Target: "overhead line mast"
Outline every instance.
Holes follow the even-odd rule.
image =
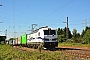
[[[66,38],[68,41],[68,35],[69,37],[68,32],[68,18],[67,16],[66,20],[67,21],[62,23],[66,23]]]
[[[85,19],[84,21],[86,22],[82,23],[85,24],[85,27],[89,25],[86,24],[90,23],[86,21],[88,20],[90,19]]]
[[[66,23],[66,38],[68,41],[68,18],[67,16]]]

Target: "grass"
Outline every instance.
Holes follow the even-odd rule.
[[[39,52],[38,50],[36,51],[30,51],[30,52],[18,50],[9,45],[5,45],[7,44],[3,45],[0,45],[0,60],[77,60],[77,59],[78,58],[73,56],[66,54],[64,54],[61,50],[60,52],[54,51],[50,52],[50,51],[43,53],[45,52]],[[82,59],[81,60],[83,59],[79,58],[78,59]],[[87,58],[87,60],[88,60],[88,59]]]
[[[90,47],[90,44],[86,44],[76,43],[72,43],[62,42],[64,43],[59,43],[58,46],[73,46],[84,47]]]

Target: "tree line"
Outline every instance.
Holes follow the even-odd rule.
[[[89,44],[90,44],[90,27],[88,26],[86,26],[85,29],[82,30],[81,34],[76,31],[78,30],[74,29],[73,28],[72,34],[69,28],[68,29],[68,39],[66,39],[66,29],[68,28],[64,27],[66,28],[58,28],[57,30],[58,38],[58,42],[62,42],[60,43],[65,42],[71,42],[72,44],[72,42],[76,43]]]

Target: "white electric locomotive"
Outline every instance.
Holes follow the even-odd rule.
[[[36,49],[40,44],[42,44],[44,48],[54,48],[58,46],[57,36],[57,32],[56,29],[52,28],[48,28],[48,26],[44,27],[42,27],[36,30],[35,30],[27,36],[27,44],[29,47],[33,47],[33,45]]]

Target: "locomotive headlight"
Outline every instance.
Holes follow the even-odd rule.
[[[56,41],[58,41],[57,38]]]
[[[58,39],[55,40],[58,41]]]

